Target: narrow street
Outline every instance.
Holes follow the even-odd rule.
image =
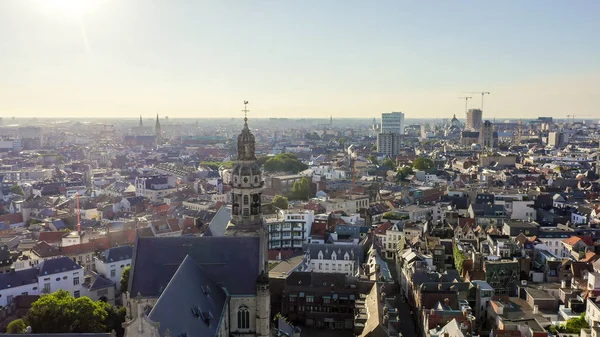
[[[398,310],[400,322],[401,332],[403,337],[410,337],[417,336],[415,329],[414,317],[410,313],[411,309],[409,303],[399,303],[398,306]]]

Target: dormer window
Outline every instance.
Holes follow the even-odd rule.
[[[344,260],[349,260],[349,255],[347,252],[344,257]]]
[[[336,260],[336,253],[334,253],[336,252],[332,253],[331,259],[334,260]]]
[[[321,250],[318,254],[318,259],[323,259],[323,254]]]

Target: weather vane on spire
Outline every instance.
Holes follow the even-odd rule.
[[[249,109],[248,111],[247,106],[249,102],[245,100],[244,103],[244,110],[243,108],[242,113],[243,111],[245,116],[244,121],[247,121],[247,112],[249,112]]]

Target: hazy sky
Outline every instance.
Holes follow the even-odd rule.
[[[501,118],[547,116],[564,117],[568,112],[600,119],[600,0],[504,0],[500,1],[416,0],[412,1],[390,0],[274,0],[270,1],[186,0],[0,0],[0,116],[48,117],[61,116],[151,117],[157,113],[171,117],[206,117],[239,116],[243,100],[250,100],[251,115],[265,117],[277,116],[334,117],[374,117],[388,111],[404,111],[407,117],[464,117],[464,91],[491,91],[485,99],[484,116]],[[480,95],[474,95],[469,107],[480,107]]]

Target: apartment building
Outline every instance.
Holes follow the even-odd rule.
[[[275,217],[267,218],[266,219],[269,235],[269,241],[268,245],[269,249],[294,248],[302,248],[302,244],[308,241],[310,235],[312,224],[314,221],[314,211],[310,210],[295,210],[280,210]]]

